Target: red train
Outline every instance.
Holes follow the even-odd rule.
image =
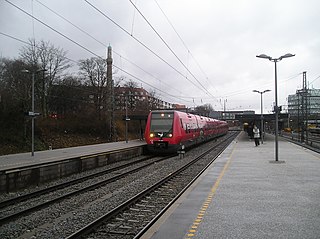
[[[228,124],[224,121],[214,119],[173,110],[160,110],[150,112],[147,121],[145,132],[145,138],[147,145],[149,151],[155,153],[174,153],[181,149],[182,145],[186,148],[225,134],[228,132]]]

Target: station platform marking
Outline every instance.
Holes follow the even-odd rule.
[[[212,201],[214,196],[225,173],[229,167],[230,164],[234,154],[237,144],[234,144],[233,148],[229,157],[223,169],[219,175],[206,199],[206,200],[203,204],[198,214],[196,219],[194,221],[185,237],[185,239],[192,239],[197,231],[196,229],[197,229],[201,222],[205,214],[207,209]]]
[[[270,162],[274,160],[274,137],[270,134],[263,145],[255,147],[254,143],[243,131],[214,163],[195,182],[159,220],[141,239],[149,239],[177,238],[190,239],[205,239],[214,237],[221,238],[317,238],[320,233],[320,219],[317,213],[320,207],[319,196],[320,188],[319,173],[320,167],[318,154],[302,147],[283,140],[278,141],[280,147],[279,154],[281,160],[286,162],[278,165]]]

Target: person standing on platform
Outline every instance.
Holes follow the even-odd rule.
[[[259,140],[260,136],[260,133],[259,128],[255,125],[254,124],[253,130],[255,145],[256,146],[258,146],[260,144]]]

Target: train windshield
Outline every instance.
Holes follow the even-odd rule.
[[[151,119],[151,123],[150,128],[151,132],[155,132],[172,133],[172,129],[174,112],[153,112],[152,115]]]

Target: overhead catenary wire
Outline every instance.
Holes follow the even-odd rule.
[[[202,99],[206,99],[204,97],[201,97]],[[192,97],[192,98],[196,98],[196,97]],[[184,98],[183,96],[182,98]],[[315,79],[316,80],[316,79]],[[241,93],[240,94],[241,94]],[[190,97],[191,98],[191,97]]]
[[[24,13],[33,19],[39,22],[50,29],[78,46],[87,51],[93,55],[99,58],[103,58],[89,49],[83,46],[69,37],[62,33],[57,30],[39,19],[35,17],[31,14],[27,12],[18,6],[8,0],[4,0],[11,5]],[[127,31],[111,19],[110,20],[113,22],[122,29],[127,32]],[[165,61],[170,66],[177,71],[183,76],[182,73],[177,70],[172,66],[164,60],[162,61]],[[157,88],[156,89],[158,90],[166,94],[168,93]],[[88,1],[84,0],[90,5],[91,5]],[[109,19],[109,18],[101,12],[103,15]],[[146,45],[145,47],[146,47],[149,49]],[[99,9],[96,10],[100,11]],[[191,83],[195,84],[192,82],[191,82]],[[94,5],[93,7],[95,8]],[[138,38],[137,40],[139,41]],[[153,52],[151,49],[150,50]],[[172,94],[171,96],[173,96]]]
[[[194,98],[195,99],[200,99],[207,100],[212,98],[208,98],[201,96],[197,97],[193,96],[181,96],[179,97],[168,93],[146,82],[138,77],[133,75],[133,74],[126,71],[121,69],[123,68],[115,65],[115,69],[116,68],[130,76],[131,76],[139,81],[148,85],[158,90],[166,95],[167,95],[176,99],[182,100],[189,103],[193,103]],[[247,89],[244,89],[228,93],[223,97],[229,97],[244,94],[246,94],[252,90],[250,87],[250,89],[246,88]],[[31,43],[15,37],[2,32],[0,32],[0,34],[7,37],[28,45],[33,46]],[[279,84],[290,80],[293,79],[302,74],[303,73],[298,73],[284,80],[280,80]],[[67,57],[65,58],[75,63],[79,63],[78,62],[74,60]],[[320,76],[318,76],[311,82],[309,83],[313,83],[316,80],[320,78]],[[100,56],[96,55],[98,57],[102,59],[104,59]],[[271,84],[272,83],[270,83],[263,85],[263,86]],[[36,47],[41,49],[41,47],[36,46]],[[190,101],[185,100],[190,98]],[[150,74],[147,72],[146,72],[146,73]]]
[[[36,0],[37,2],[48,10],[56,15],[73,26],[74,27],[89,37],[104,47],[108,48],[107,44],[104,43],[99,40],[86,31],[81,28],[69,20],[65,17],[60,14],[38,0]],[[170,85],[166,83],[161,81],[160,79],[136,64],[131,61],[113,49],[112,51],[117,55],[128,62],[152,77],[160,82],[164,83],[166,85],[172,89],[176,90],[177,92],[182,93],[182,92],[176,89]]]
[[[177,92],[182,93],[181,91],[164,82],[157,77],[155,76],[151,73],[147,71],[140,66],[131,61],[125,57],[124,57],[120,54],[113,50],[112,49],[113,53],[114,53],[120,57],[120,58],[125,60],[131,64],[145,73],[155,79],[164,84],[172,89],[176,90]]]
[[[135,9],[134,9],[132,21],[131,34],[132,36],[133,34],[134,25],[135,19]],[[137,1],[138,0],[136,0],[136,1]]]
[[[42,48],[36,45],[34,45],[31,43],[20,39],[15,37],[2,32],[0,32],[0,34],[7,37],[20,42],[24,44],[26,44],[39,49],[42,50]],[[68,60],[72,62],[77,64],[78,62],[74,60],[67,57],[64,57]]]
[[[155,87],[147,82],[129,72],[114,64],[113,65],[113,66],[126,74],[139,81],[157,90],[166,95],[175,99],[178,99],[186,102],[191,103],[191,102],[184,99],[175,95],[170,94],[167,92],[160,89],[156,87]],[[0,34],[15,40],[21,42],[25,44],[32,45],[31,43],[20,39],[9,35],[4,33],[0,32]],[[96,54],[94,55],[100,59],[106,60],[104,58]],[[77,63],[77,61],[75,61],[69,58],[66,58],[69,60]],[[86,48],[82,46],[83,49],[87,49]],[[40,48],[39,46],[38,48]]]
[[[94,5],[87,0],[83,0],[102,15],[109,20],[123,31],[128,35],[131,37],[144,47],[158,58],[183,77],[196,87],[207,94],[204,90],[192,81],[187,77],[185,77],[183,73],[178,70],[164,59],[158,54],[149,47],[144,43],[140,40],[134,36],[130,34],[130,33],[107,15]]]
[[[33,39],[35,39],[35,30],[34,19],[32,19],[32,27],[33,35]],[[34,15],[33,2],[33,0],[31,2],[31,7],[32,17]]]
[[[63,19],[79,30],[83,33],[85,34],[94,40],[98,42],[102,45],[106,47],[107,47],[107,45],[103,43],[94,37],[90,34],[83,30],[79,27],[60,14],[50,8],[44,4],[37,0],[36,0],[37,2],[47,9]],[[110,20],[119,27],[123,30],[125,31],[127,31],[115,22],[112,19],[108,18]],[[129,62],[139,68],[141,69],[143,68],[139,67],[138,66],[127,59],[123,57],[123,59],[127,60]],[[89,52],[96,56],[98,56],[91,52]],[[33,18],[36,19],[38,22],[38,19],[37,18]],[[50,28],[53,30],[53,28],[49,27]],[[119,53],[116,54],[120,55]],[[145,70],[142,71],[146,72]],[[147,74],[151,75],[150,73]],[[40,21],[39,21],[39,22],[43,23]],[[130,35],[132,36],[131,33]],[[114,52],[116,53],[115,50]],[[88,4],[90,4],[89,2]],[[31,17],[33,17],[32,15]]]
[[[147,85],[152,87],[157,90],[160,91],[160,92],[172,97],[178,99],[188,102],[187,100],[183,99],[183,97],[179,97],[175,95],[169,94],[169,93],[162,90],[158,88],[153,86],[147,82],[127,71],[116,65],[113,65],[114,67],[130,76],[135,79]]]
[[[250,92],[253,90],[250,88],[251,89],[247,88],[243,88],[245,89],[241,89],[224,94],[223,98],[224,97],[229,97],[237,95],[239,95],[249,92]],[[303,73],[298,73],[294,75],[282,80],[279,80],[279,84],[281,84],[293,79],[297,77]],[[264,83],[266,84],[259,85],[259,87],[263,87],[268,86],[274,84],[270,82],[271,83]]]
[[[87,48],[78,43],[65,35],[52,27],[45,23],[39,19],[33,16],[19,7],[7,0],[4,0],[7,2],[29,16],[33,18],[45,26],[49,28],[58,34],[75,44],[85,50],[97,57],[104,60],[104,58],[93,52]],[[151,84],[147,83],[139,78],[130,73],[126,71],[125,71],[119,67],[118,67],[115,65],[113,65],[113,66],[129,75],[134,78],[148,85],[150,85]],[[169,94],[166,92],[152,86],[154,88],[160,91],[165,94],[170,96],[181,100],[179,97]],[[20,40],[18,41],[26,43],[25,41]],[[4,34],[2,34],[8,36],[10,35]],[[14,38],[12,39],[16,39],[18,38]]]
[[[94,37],[90,34],[79,27],[63,16],[57,12],[50,8],[49,7],[38,0],[34,0],[36,1],[41,5],[53,13],[61,18],[65,21],[67,22],[80,31],[86,35],[100,44],[105,47],[107,47],[107,45],[100,41],[96,38]]]
[[[96,56],[99,57],[101,57],[87,48],[85,47],[73,40],[69,37],[55,29],[39,19],[33,16],[29,13],[24,10],[18,6],[14,4],[8,0],[4,0],[8,3],[21,11],[32,18],[36,20],[53,31],[67,39],[73,43],[77,45],[83,49]]]
[[[132,1],[133,0],[129,0],[130,2],[138,12],[151,28],[160,39],[165,45],[169,50],[177,59],[188,72],[198,83],[203,89],[205,93],[210,95],[213,97],[214,97],[203,85],[197,78],[189,69],[182,61],[178,56],[168,44],[158,32],[152,25],[144,15]]]
[[[185,48],[188,52],[202,73],[205,77],[205,80],[206,78],[208,84],[211,85],[210,81],[209,80],[208,82],[209,78],[200,65],[189,49],[185,42],[180,35],[168,17],[164,11],[159,4],[157,0],[154,0],[156,4],[168,22],[169,24],[180,40]],[[213,87],[215,88],[214,85]],[[214,98],[216,98],[215,96]]]
[[[317,77],[308,84],[311,84],[316,81],[316,80],[320,78],[320,75]]]

